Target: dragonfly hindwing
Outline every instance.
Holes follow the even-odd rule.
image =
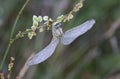
[[[54,52],[56,48],[59,41],[59,39],[56,39],[54,40],[45,48],[34,56],[32,56],[34,57],[30,59],[27,63],[27,65],[31,65],[38,64],[44,61],[51,56]]]

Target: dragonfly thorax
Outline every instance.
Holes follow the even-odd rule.
[[[54,38],[58,38],[62,37],[63,32],[61,26],[60,28],[61,24],[60,22],[55,22],[52,27],[52,33]]]

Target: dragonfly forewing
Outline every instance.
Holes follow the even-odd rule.
[[[89,20],[78,26],[71,29],[67,31],[62,35],[61,42],[65,45],[67,45],[71,43],[78,37],[86,32],[90,29],[92,28],[95,23],[95,21],[96,20],[92,19],[90,20]]]

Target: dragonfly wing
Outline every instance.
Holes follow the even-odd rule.
[[[27,65],[31,65],[38,64],[44,61],[52,55],[56,48],[59,41],[59,39],[56,39],[54,40],[45,48],[34,56],[27,62]]]
[[[92,19],[90,20],[89,20],[78,26],[69,30],[64,33],[61,39],[61,42],[65,45],[67,45],[71,43],[78,37],[86,32],[90,29],[92,28],[95,23],[95,21],[96,20]]]

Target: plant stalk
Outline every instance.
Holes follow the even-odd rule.
[[[22,13],[24,9],[30,0],[26,0],[26,1],[20,10],[17,16],[13,25],[13,27],[10,35],[10,39],[6,50],[5,51],[5,55],[4,53],[3,59],[0,66],[0,70],[2,70],[3,66],[4,63],[8,54],[10,48],[14,42],[14,40],[12,40],[13,36],[15,31],[16,25],[20,17],[20,16]]]

